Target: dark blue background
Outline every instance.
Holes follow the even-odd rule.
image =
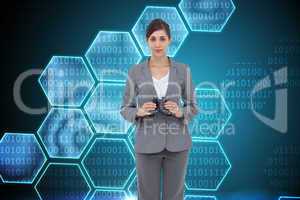
[[[13,100],[13,84],[19,74],[31,68],[41,69],[45,67],[52,55],[67,55],[82,56],[98,32],[102,30],[130,31],[139,16],[146,5],[177,6],[180,1],[162,0],[164,1],[122,0],[96,1],[12,1],[6,6],[0,6],[6,11],[1,13],[2,28],[1,35],[1,89],[2,93],[1,104],[1,136],[5,132],[36,132],[46,115],[28,115],[19,110]],[[233,63],[245,61],[260,62],[273,54],[274,48],[282,40],[287,40],[299,47],[300,34],[299,9],[295,1],[247,0],[235,0],[236,10],[225,27],[222,33],[203,33],[191,32],[174,59],[189,64],[192,68],[194,82],[199,83],[205,81],[211,81],[217,84],[226,79],[226,72],[233,67]],[[269,184],[268,179],[263,172],[267,158],[275,148],[283,144],[299,146],[300,141],[298,124],[299,98],[299,88],[290,86],[288,103],[289,113],[289,130],[287,134],[283,135],[267,127],[256,119],[251,112],[233,112],[231,123],[235,123],[236,135],[232,136],[221,136],[220,140],[232,164],[233,168],[218,192],[205,194],[217,195],[219,200],[234,199],[275,199],[282,194],[300,195],[299,189],[300,183],[295,183],[294,187],[275,187]],[[25,82],[22,92],[25,103],[34,107],[47,106],[47,100],[37,82],[37,77],[32,77]],[[38,199],[32,186],[7,184],[9,185],[0,185],[2,195],[10,195],[4,199]],[[287,55],[289,60],[288,68],[300,72],[299,48],[296,55]],[[298,155],[297,160],[290,161],[288,167],[295,169],[300,168]],[[299,180],[299,177],[290,177],[291,181]],[[299,81],[299,76],[293,78]]]

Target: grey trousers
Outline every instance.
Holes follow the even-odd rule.
[[[138,200],[160,200],[161,186],[161,170],[162,172],[162,180],[163,185],[162,198],[164,200],[184,200],[184,191],[185,187],[184,185],[187,166],[188,160],[189,150],[182,151],[178,152],[171,152],[166,149],[165,148],[162,152],[146,154],[142,153],[136,153],[137,184]]]

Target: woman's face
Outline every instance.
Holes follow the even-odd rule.
[[[157,30],[152,33],[148,39],[148,45],[152,53],[152,56],[158,57],[165,56],[166,54],[167,48],[171,41],[171,40],[168,36],[164,30]]]

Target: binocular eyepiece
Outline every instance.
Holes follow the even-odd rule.
[[[160,98],[156,97],[153,97],[152,102],[156,104],[156,106],[155,110],[151,111],[150,110],[151,115],[155,114],[155,113],[159,112],[168,116],[169,116],[173,115],[173,113],[169,111],[169,110],[164,107],[164,103],[168,100],[164,97]]]

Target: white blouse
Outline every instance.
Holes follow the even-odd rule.
[[[161,98],[165,96],[166,94],[167,89],[168,85],[169,75],[169,71],[165,76],[160,79],[159,80],[155,78],[152,76],[153,83],[157,94],[158,98]]]

